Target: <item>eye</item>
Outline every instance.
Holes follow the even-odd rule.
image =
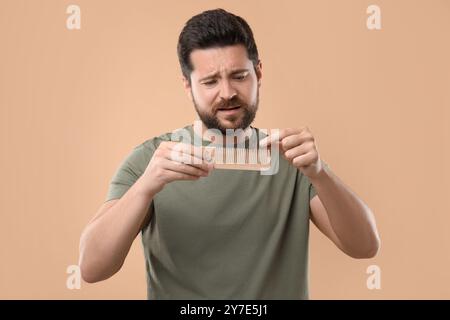
[[[239,74],[233,77],[235,80],[243,80],[247,77],[247,73],[241,73],[243,74]]]
[[[203,82],[203,84],[207,86],[211,86],[217,83],[217,80],[211,80]]]

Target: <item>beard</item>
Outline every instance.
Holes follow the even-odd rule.
[[[250,105],[241,100],[237,95],[232,98],[227,100],[223,100],[212,107],[211,111],[201,111],[192,92],[193,102],[197,113],[200,119],[208,129],[218,129],[221,133],[225,135],[227,129],[241,129],[245,130],[254,121],[259,104],[259,88],[257,88],[257,93],[256,102]],[[231,108],[239,106],[241,109],[239,113],[236,117],[232,116],[227,118],[228,122],[232,123],[232,127],[224,125],[222,120],[217,115],[220,109],[225,108]]]

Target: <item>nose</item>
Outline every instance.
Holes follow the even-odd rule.
[[[236,91],[228,80],[224,80],[223,82],[222,80],[222,84],[220,92],[220,98],[225,99],[223,100],[228,100],[235,96],[237,94]]]

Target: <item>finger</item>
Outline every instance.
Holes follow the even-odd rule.
[[[275,143],[281,139],[276,135],[272,134],[260,140],[259,145],[261,147],[266,147],[274,143]]]
[[[209,171],[214,168],[215,150],[217,149],[214,147],[200,147],[191,145],[178,147],[183,152],[189,156],[185,156],[185,158],[183,162],[200,168],[204,170],[208,170]]]
[[[267,137],[266,137],[260,141],[260,146],[263,147],[267,146],[277,141],[284,139],[284,138],[293,134],[299,133],[302,131],[299,129],[291,128],[287,128],[285,129],[280,129],[282,130],[276,129],[272,129]]]
[[[161,145],[163,156],[167,159],[174,161],[177,161],[182,163],[186,163],[206,169],[208,167],[203,163],[207,163],[202,159],[200,149],[202,148],[195,147],[192,145],[176,142],[167,142],[163,145]]]
[[[167,150],[183,151],[185,153],[194,155],[201,154],[202,148],[201,146],[197,146],[190,144],[181,142],[171,141],[164,141],[160,143],[159,148],[161,148]]]
[[[304,145],[299,145],[284,152],[284,157],[290,161],[301,155],[306,154],[308,151],[308,146]]]
[[[170,181],[179,180],[197,180],[201,177],[200,176],[196,175],[190,175],[188,174],[175,171],[174,171],[167,169],[166,172],[167,172],[167,176]]]
[[[283,138],[280,142],[280,144],[284,151],[286,151],[290,149],[300,145],[308,141],[308,137],[304,136],[306,135],[298,134],[294,134]]]
[[[197,146],[182,143],[178,143],[174,145],[169,145],[168,148],[170,152],[172,160],[176,160],[180,162],[188,163],[194,165],[200,165],[206,163],[203,158],[203,147]]]
[[[259,142],[259,146],[262,147],[266,147],[278,141],[279,141],[280,130],[278,129],[268,129],[267,136],[261,140]]]
[[[212,164],[207,163],[197,164],[193,164],[191,160],[184,162],[180,162],[168,159],[169,161],[173,161],[174,162],[178,165],[181,164],[186,165],[190,167],[195,168],[204,172],[208,175],[214,168],[214,165]]]
[[[311,164],[314,160],[315,155],[314,154],[313,152],[309,152],[309,153],[304,154],[296,157],[293,159],[292,164],[297,167],[307,166],[307,165]]]
[[[164,168],[173,171],[186,174],[198,176],[208,176],[210,171],[210,170],[197,167],[192,165],[179,162],[171,160],[167,160],[163,165]]]

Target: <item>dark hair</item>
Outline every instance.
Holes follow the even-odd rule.
[[[190,58],[190,53],[196,49],[204,49],[214,47],[222,47],[232,45],[241,44],[246,48],[248,57],[253,62],[254,68],[259,62],[258,52],[256,44],[254,40],[252,30],[244,19],[222,9],[215,9],[206,11],[194,16],[188,20],[180,34],[177,48],[178,56],[183,75],[190,81],[190,75],[193,70]]]

